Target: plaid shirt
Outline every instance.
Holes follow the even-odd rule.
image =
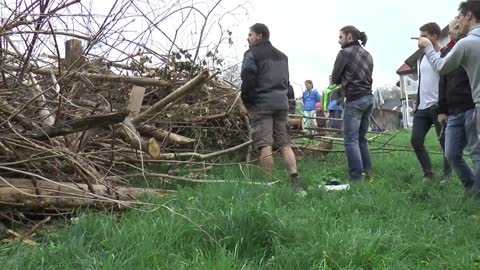
[[[367,51],[356,41],[346,45],[338,54],[334,66],[332,77],[333,83],[338,84],[342,84],[344,93],[341,94],[346,96],[346,101],[349,102],[353,101],[367,95],[372,95],[372,85],[373,59],[369,52]]]

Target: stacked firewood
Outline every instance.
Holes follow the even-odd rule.
[[[132,35],[130,40],[122,31],[121,23],[130,24],[131,16],[127,11],[128,6],[137,12],[136,18],[145,22],[148,30],[167,36],[158,26],[159,21],[154,22],[130,0],[126,6],[116,2],[109,16],[96,20],[94,13],[86,13],[79,0],[46,1],[34,0],[30,4],[20,3],[0,23],[0,206],[31,209],[52,209],[73,208],[88,205],[96,207],[113,206],[121,208],[133,206],[141,194],[165,194],[164,190],[134,188],[131,180],[162,181],[167,189],[172,181],[207,182],[206,175],[212,168],[211,164],[226,156],[239,160],[250,160],[251,132],[248,121],[248,114],[241,102],[239,89],[219,76],[220,70],[226,70],[219,56],[218,49],[224,37],[201,58],[205,38],[203,34],[207,26],[208,15],[195,48],[186,50],[175,44],[175,39],[166,38],[168,45],[154,48],[153,37],[146,35],[140,41]],[[168,164],[168,170],[159,172],[158,167],[151,164]],[[72,9],[81,7],[81,13],[75,13]],[[170,17],[169,11],[163,15]]]
[[[59,62],[41,67],[34,61],[25,62],[22,54],[11,52],[5,59],[4,78],[0,92],[0,201],[2,205],[20,208],[67,208],[88,205],[103,205],[128,206],[140,193],[163,194],[158,190],[133,188],[128,184],[131,178],[157,178],[161,180],[178,179],[168,174],[158,174],[154,171],[149,171],[149,164],[177,160],[191,161],[211,159],[249,146],[248,118],[239,98],[238,88],[217,78],[216,74],[199,68],[174,78],[117,75],[123,72],[114,72],[99,59],[87,59],[82,55],[81,43],[76,40],[66,42],[66,57]]]

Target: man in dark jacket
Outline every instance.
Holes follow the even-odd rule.
[[[367,37],[365,33],[359,31],[355,26],[346,26],[341,29],[339,35],[339,42],[342,48],[338,54],[334,66],[332,74],[332,82],[343,86],[343,90],[346,96],[346,103],[344,109],[344,141],[348,164],[350,181],[355,182],[363,181],[365,177],[369,177],[371,174],[372,167],[366,134],[368,130],[370,118],[373,110],[374,100],[372,93],[372,83],[373,59],[369,52],[363,48],[367,41]]]
[[[440,77],[438,111],[438,120],[442,126],[446,124],[445,139],[445,156],[459,177],[465,189],[470,191],[476,178],[480,177],[480,147],[474,121],[475,107],[472,96],[468,75],[463,67],[460,67],[448,74]],[[456,19],[449,24],[449,34],[451,41],[447,46],[441,49],[441,57],[445,57],[451,50],[455,44],[459,39],[459,26]],[[463,151],[467,146],[470,151],[471,157],[474,163],[474,170],[468,165],[463,156]]]
[[[288,62],[287,56],[277,49],[273,47],[269,40],[269,31],[266,25],[257,23],[250,27],[248,38],[250,48],[245,52],[242,66],[241,75],[242,82],[241,89],[241,97],[244,104],[249,112],[253,138],[255,147],[260,150],[260,157],[261,165],[270,176],[274,170],[274,162],[272,154],[272,147],[279,149],[285,161],[287,169],[291,176],[293,189],[296,192],[304,194],[305,192],[300,182],[297,170],[295,156],[291,148],[287,128],[289,75]]]

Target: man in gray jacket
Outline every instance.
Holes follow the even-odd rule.
[[[278,149],[281,153],[286,164],[287,169],[291,176],[293,191],[304,194],[305,192],[300,182],[296,165],[296,159],[291,147],[287,130],[289,77],[288,60],[287,56],[277,49],[273,47],[269,40],[269,31],[266,25],[257,23],[250,27],[248,39],[250,48],[245,52],[242,66],[241,75],[242,82],[241,89],[241,97],[244,104],[249,111],[251,128],[255,147],[260,151],[260,162],[265,171],[271,175],[274,170],[274,162],[272,154],[272,148]]]
[[[426,38],[420,37],[418,41],[419,47],[424,48],[427,57],[434,69],[442,75],[448,74],[461,66],[466,70],[472,90],[472,95],[476,108],[476,122],[477,134],[480,138],[480,48],[480,0],[469,0],[459,4],[459,13],[458,18],[459,29],[461,34],[466,34],[467,36],[459,41],[453,48],[448,55],[442,58],[437,54],[430,41]],[[471,190],[480,195],[480,179],[477,178]]]

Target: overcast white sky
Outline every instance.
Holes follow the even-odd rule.
[[[407,57],[417,49],[415,41],[409,39],[413,36],[419,36],[418,28],[425,23],[432,21],[437,22],[443,28],[452,18],[458,14],[457,9],[460,1],[448,0],[425,0],[421,1],[411,0],[394,1],[386,0],[352,0],[332,1],[310,0],[258,0],[251,3],[252,9],[249,10],[249,17],[243,24],[245,41],[249,26],[256,22],[263,22],[269,27],[271,34],[271,40],[274,45],[288,55],[290,65],[291,81],[297,84],[295,92],[300,93],[301,86],[306,79],[313,80],[314,86],[320,89],[328,85],[328,77],[331,72],[337,53],[340,48],[338,42],[338,30],[346,25],[352,24],[369,35],[366,48],[373,56],[375,64],[374,71],[374,87],[397,83],[398,77],[396,70],[404,61]],[[244,41],[243,49],[247,49],[247,45]]]
[[[263,22],[270,28],[272,44],[289,56],[291,81],[295,88],[297,95],[301,93],[304,81],[310,79],[314,81],[314,86],[320,90],[328,86],[328,77],[331,72],[335,58],[340,48],[338,42],[338,30],[344,26],[351,24],[366,32],[369,37],[366,48],[373,56],[375,64],[374,71],[374,88],[387,84],[394,85],[398,79],[395,71],[416,48],[416,42],[409,38],[419,34],[418,28],[425,23],[433,21],[439,23],[442,28],[458,13],[457,8],[460,1],[452,0],[425,0],[421,1],[409,0],[398,1],[384,0],[351,0],[331,1],[309,0],[223,0],[218,14],[211,19],[216,21],[223,14],[239,5],[244,7],[223,18],[221,22],[224,31],[228,29],[233,32],[234,46],[223,46],[219,52],[234,58],[227,58],[227,65],[241,61],[244,51],[248,49],[246,39],[249,27],[256,22]],[[180,39],[188,47],[196,47],[200,27],[196,18],[183,26]],[[170,12],[167,7],[177,4],[189,5],[191,1],[173,0],[162,0],[160,1],[150,1],[151,5],[157,7],[155,11],[148,13],[152,21],[163,16],[162,12]],[[91,7],[95,14],[107,14],[115,0],[104,0],[100,1],[84,0],[83,4]],[[134,23],[130,23],[123,35],[131,37],[145,30],[145,22],[137,18]],[[178,14],[159,26],[172,37],[181,17]],[[147,45],[163,51],[171,45],[162,44],[167,39],[157,31],[152,36],[153,43]],[[196,7],[206,13],[217,0],[193,0]],[[218,40],[219,31],[217,22],[212,20],[212,32],[207,35],[213,42]],[[134,2],[149,11],[144,0]],[[128,0],[121,0],[120,3],[128,3]],[[78,4],[71,9],[78,10]],[[2,16],[5,11],[2,7]],[[72,28],[76,29],[74,22]]]

